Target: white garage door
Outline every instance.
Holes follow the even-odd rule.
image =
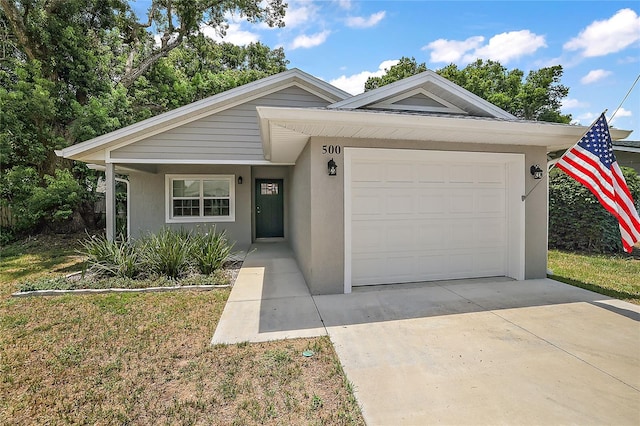
[[[351,286],[413,282],[478,277],[507,276],[522,279],[523,239],[521,233],[523,218],[522,196],[524,161],[522,154],[509,154],[345,148],[345,288],[348,292]]]

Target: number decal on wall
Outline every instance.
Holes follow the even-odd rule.
[[[341,154],[341,146],[337,145],[323,145],[322,148],[322,153],[325,154],[332,154],[330,155],[337,154]]]

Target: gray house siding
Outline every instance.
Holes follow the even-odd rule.
[[[131,235],[134,239],[151,231],[155,232],[165,226],[177,229],[195,229],[198,225],[203,226],[216,225],[217,230],[226,230],[227,236],[231,241],[235,241],[238,248],[247,248],[251,243],[251,213],[252,209],[251,184],[251,166],[243,166],[167,165],[158,167],[158,172],[154,174],[133,173],[129,176],[131,195],[130,199],[131,219]],[[165,220],[165,174],[190,174],[199,175],[216,174],[235,175],[235,222],[180,223],[167,224]],[[237,184],[238,175],[243,177],[243,184]]]
[[[111,152],[111,159],[156,160],[185,160],[232,161],[236,163],[264,161],[259,127],[256,110],[256,106],[290,107],[325,107],[329,102],[296,86],[292,86],[264,96],[156,135],[115,150]]]
[[[312,138],[295,167],[293,173],[295,185],[302,179],[307,168],[310,172],[310,203],[308,207],[292,209],[294,227],[292,244],[298,256],[298,261],[305,274],[305,278],[312,294],[329,294],[344,293],[344,155],[322,155],[322,145],[332,144],[344,147],[417,149],[424,149],[427,143],[412,141],[390,141],[366,139],[344,139]],[[526,192],[532,191],[525,202],[525,279],[542,278],[546,276],[547,226],[547,217],[546,174],[542,181],[534,180],[527,172],[526,179]],[[546,151],[544,147],[529,147],[502,145],[488,145],[428,142],[428,148],[433,150],[508,153],[525,153],[525,165],[546,163]],[[338,175],[333,177],[327,175],[327,161],[332,157],[338,166]],[[304,235],[305,225],[310,228],[310,235]],[[307,202],[305,197],[302,201],[302,207]],[[305,241],[309,242],[310,248],[305,247]],[[293,202],[297,207],[298,200],[294,198]],[[295,191],[293,196],[298,196],[299,192]]]

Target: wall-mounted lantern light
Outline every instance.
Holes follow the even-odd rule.
[[[242,176],[239,176],[237,180],[237,182],[240,186],[243,182],[243,180]]]
[[[336,176],[337,172],[337,166],[335,162],[332,157],[332,159],[328,161],[328,175],[331,176]]]
[[[542,179],[543,175],[543,171],[540,167],[539,165],[535,164],[536,165],[532,165],[530,169],[530,172],[534,179]]]

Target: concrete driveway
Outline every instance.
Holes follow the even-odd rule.
[[[468,280],[359,289],[351,295],[314,296],[321,317],[335,347],[348,378],[353,384],[368,425],[487,424],[592,424],[639,425],[640,419],[640,307],[550,280],[511,281],[491,279],[487,280]]]
[[[502,424],[535,425],[580,424],[640,425],[640,307],[547,279],[522,281],[503,279],[484,279],[358,288],[350,295],[311,296],[287,243],[254,244],[244,263],[212,339],[212,344],[308,337],[329,334],[348,378],[353,384],[367,425],[457,425]]]

